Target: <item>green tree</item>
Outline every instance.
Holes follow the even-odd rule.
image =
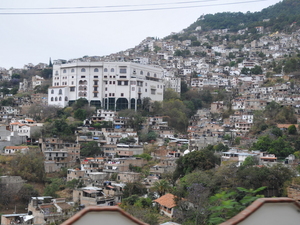
[[[143,184],[139,182],[128,182],[124,188],[123,193],[123,198],[128,198],[129,196],[136,195],[140,196],[146,194],[147,192],[146,186]]]
[[[164,179],[163,179],[156,181],[153,185],[152,190],[158,193],[159,196],[162,196],[171,190],[171,187],[168,181]]]
[[[85,142],[81,144],[81,146],[80,155],[86,157],[93,157],[98,156],[103,154],[103,153],[100,147],[99,147],[97,142],[93,141],[88,141],[90,142]]]
[[[24,183],[18,194],[19,197],[22,202],[27,203],[31,200],[31,197],[34,197],[39,195],[38,191],[30,184],[28,184]]]
[[[164,100],[166,101],[174,99],[180,99],[180,97],[177,92],[176,92],[172,89],[171,88],[167,88],[164,92]]]
[[[78,108],[80,109],[75,110],[74,115],[75,118],[79,120],[84,120],[88,117],[86,117],[87,115],[86,110],[82,109]]]
[[[72,105],[74,109],[74,110],[83,108],[85,106],[89,104],[87,99],[85,98],[78,98],[80,99],[76,100],[76,102]]]
[[[44,161],[44,157],[42,153],[33,151],[30,151],[25,154],[17,154],[14,159],[14,160],[10,161],[12,170],[11,175],[17,176],[21,176],[24,179],[28,181],[35,182],[43,182],[45,178]]]
[[[212,213],[209,218],[209,223],[212,224],[219,224],[229,219],[237,214],[248,206],[254,201],[259,198],[264,197],[263,195],[259,195],[257,194],[266,188],[267,187],[261,187],[255,190],[252,189],[248,190],[244,188],[238,187],[239,195],[243,194],[242,200],[238,200],[238,193],[233,191],[231,192],[226,192],[224,191],[220,193],[218,193],[211,197],[210,200],[212,203],[216,204],[216,206],[212,206],[210,209]]]
[[[52,178],[51,180],[50,178],[50,183],[46,184],[44,192],[45,197],[46,196],[50,196],[55,198],[59,197],[59,194],[58,196],[57,191],[64,189],[64,183],[62,179],[60,178]]]
[[[188,125],[188,121],[187,114],[188,116],[190,112],[189,111],[181,100],[177,99],[176,100],[172,99],[168,101],[166,101],[164,102],[163,109],[165,116],[168,120],[168,124],[175,129],[180,132],[186,132],[186,130]]]
[[[192,172],[197,169],[202,170],[208,170],[216,167],[214,166],[220,163],[219,157],[215,156],[213,152],[205,149],[205,150],[191,152],[182,157],[180,157],[177,161],[177,165],[174,174],[174,176],[176,179],[180,177]]]
[[[125,110],[119,111],[119,116],[122,117],[126,117],[127,119],[127,125],[132,128],[136,131],[142,130],[141,129],[141,125],[142,127],[143,122],[145,122],[145,119],[140,112],[137,112],[133,110],[127,109]]]
[[[294,125],[290,125],[288,128],[288,134],[294,135],[297,134],[297,129],[295,125],[293,124]]]

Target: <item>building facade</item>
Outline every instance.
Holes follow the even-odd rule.
[[[128,62],[76,62],[74,63],[60,64],[58,63],[54,64],[52,86],[48,90],[48,105],[55,105],[60,107],[64,107],[70,105],[78,99],[83,98],[87,99],[90,105],[110,110],[132,109],[136,110],[144,98],[149,98],[154,101],[163,101],[163,92],[164,86],[161,80],[164,71],[160,68]]]

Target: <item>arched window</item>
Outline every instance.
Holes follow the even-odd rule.
[[[81,72],[86,72],[85,68],[83,68],[82,67]]]
[[[51,101],[53,101],[53,99],[55,98],[51,97]]]
[[[66,73],[66,69],[65,70],[64,68],[63,73]]]
[[[100,69],[96,68],[95,67],[94,72],[99,72],[99,70]]]
[[[63,100],[61,99],[63,98],[59,97],[59,101]]]
[[[75,72],[75,70],[73,69],[71,69],[71,73]]]
[[[156,73],[155,72],[154,77],[157,77]]]
[[[66,101],[68,101],[68,97],[66,95],[65,100]]]
[[[140,75],[143,75],[143,71],[140,71]]]
[[[107,68],[104,68],[104,72],[107,72],[108,71]]]
[[[111,72],[114,72],[114,68],[111,68]]]
[[[54,90],[52,88],[51,93],[52,94],[54,94]]]
[[[55,101],[57,101],[57,97],[55,97]]]
[[[150,73],[148,71],[147,76],[150,76]]]
[[[59,89],[59,93],[61,96],[62,92],[62,89]]]

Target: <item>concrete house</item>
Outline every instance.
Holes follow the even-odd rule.
[[[154,202],[158,204],[160,211],[161,214],[164,215],[165,215],[171,218],[173,217],[174,209],[175,205],[176,207],[175,199],[174,201],[175,196],[172,194],[168,193],[153,201]]]

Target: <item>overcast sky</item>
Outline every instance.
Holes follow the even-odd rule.
[[[254,12],[275,4],[281,0],[193,0],[186,1],[182,0],[98,0],[45,0],[41,1],[35,0],[0,0],[0,26],[1,30],[0,41],[0,66],[9,69],[10,67],[21,68],[26,64],[31,63],[35,65],[41,62],[48,63],[50,59],[67,59],[77,58],[87,55],[92,56],[96,55],[101,56],[114,53],[134,47],[147,37],[155,37],[162,38],[173,32],[179,32],[194,22],[203,14],[222,12]]]

